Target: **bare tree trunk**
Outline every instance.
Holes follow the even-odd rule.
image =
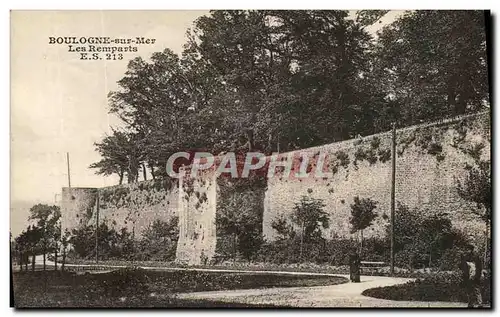
[[[253,130],[249,129],[246,132],[248,144],[248,151],[251,152],[254,148],[254,139]]]
[[[66,253],[66,247],[63,247],[63,253],[62,264],[61,271],[64,271],[65,269]]]
[[[136,157],[135,158],[135,153],[133,153],[129,155],[128,164],[128,174],[127,172],[128,179],[128,183],[134,183],[137,181],[139,173],[139,163]]]
[[[147,180],[147,173],[146,166],[143,162],[142,166],[143,168],[143,179],[146,180]]]
[[[487,220],[486,224],[485,233],[485,247],[483,264],[483,268],[486,268],[489,263],[488,262],[488,251],[489,245],[488,241],[489,235],[489,224]]]
[[[268,136],[267,152],[272,153],[272,147],[273,149],[272,142],[272,136],[271,132]]]
[[[34,273],[35,269],[35,258],[36,256],[34,251],[32,251],[32,270]]]
[[[233,233],[233,264],[235,264],[236,260],[236,240],[237,238],[236,233]]]
[[[300,237],[300,261],[302,261],[302,254],[304,246],[304,221],[302,221],[302,226],[300,232],[301,230]]]
[[[362,257],[363,253],[363,229],[361,229],[360,232],[360,257]]]
[[[57,255],[58,257],[57,248],[57,242],[54,250],[54,270],[57,271]]]
[[[155,177],[155,175],[154,166],[152,164],[148,164],[150,165],[151,175],[153,180],[157,179]]]
[[[455,88],[456,76],[451,76],[448,83],[448,92],[447,97],[448,109],[451,111],[455,111],[456,103],[456,97]]]
[[[124,171],[122,167],[119,174],[120,179],[119,177],[119,184],[120,186],[123,182],[124,175]]]
[[[43,254],[43,271],[47,270],[46,269],[46,249],[44,245]]]
[[[28,270],[29,258],[29,254],[27,251],[24,257],[25,271],[27,272]]]

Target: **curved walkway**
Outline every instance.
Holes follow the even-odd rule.
[[[376,287],[388,286],[405,283],[413,279],[372,276],[361,276],[361,283],[350,283],[328,286],[306,287],[277,288],[219,291],[213,291],[177,294],[178,298],[193,299],[205,299],[221,301],[232,303],[242,303],[278,305],[300,307],[415,307],[466,307],[467,303],[438,302],[398,301],[377,299],[361,295],[364,290]],[[346,275],[332,274],[338,276],[344,276],[348,278]]]
[[[221,301],[231,303],[242,303],[285,306],[304,307],[415,307],[467,307],[467,303],[445,302],[399,301],[378,299],[361,295],[364,290],[379,287],[401,284],[411,281],[411,278],[402,278],[375,276],[361,276],[361,283],[349,283],[327,286],[303,287],[274,288],[216,291],[212,291],[185,293],[176,294],[177,298],[192,299],[205,299]],[[260,271],[224,269],[184,268],[160,267],[144,267],[139,268],[150,270],[184,271],[189,270],[211,272],[232,272],[301,275],[342,276],[349,279],[349,275],[324,273],[277,271]],[[90,265],[67,264],[67,266],[80,267],[86,267]],[[36,264],[41,263],[42,259],[36,256]],[[110,268],[121,268],[126,266],[106,266]],[[46,260],[47,266],[55,264],[51,261]]]

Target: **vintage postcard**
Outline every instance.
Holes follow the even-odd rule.
[[[489,11],[459,10],[224,10],[202,11],[15,11],[11,11],[11,200],[10,223],[11,267],[15,307],[93,307],[273,307],[280,308],[453,307],[491,308],[491,106],[490,102],[491,22]]]

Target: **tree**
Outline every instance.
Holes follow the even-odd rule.
[[[67,228],[66,227],[64,234],[61,235],[62,256],[62,265],[61,270],[64,271],[65,267],[67,252],[68,247],[71,240],[71,235]]]
[[[396,253],[402,250],[405,245],[412,243],[417,235],[421,224],[424,217],[419,209],[414,209],[410,210],[405,204],[399,202],[395,214],[397,215],[394,220],[394,227],[393,232],[395,240],[395,251]],[[388,238],[387,243],[390,244],[391,231],[391,227],[389,223],[386,228],[386,237]]]
[[[98,255],[99,259],[106,260],[110,258],[115,258],[120,256],[120,249],[118,249],[119,241],[120,237],[118,232],[114,228],[110,228],[107,223],[104,221],[99,224],[97,228],[98,232],[97,233],[98,238],[97,240],[97,251],[95,247],[95,226],[93,226],[93,235],[94,239],[91,240],[94,244],[91,254],[95,256],[95,255],[98,250]]]
[[[25,241],[26,249],[30,251],[27,252],[27,259],[29,258],[29,254],[31,254],[32,258],[32,270],[34,273],[35,269],[36,255],[38,251],[41,239],[42,239],[42,229],[34,225],[30,225],[27,229],[25,237]]]
[[[347,11],[313,11],[309,10],[293,11],[253,10],[249,11],[213,11],[210,15],[198,19],[193,30],[197,38],[193,45],[199,56],[209,61],[218,77],[222,77],[229,92],[221,95],[228,97],[228,102],[223,109],[234,125],[231,129],[234,137],[248,130],[253,131],[256,144],[268,144],[267,149],[284,151],[341,140],[353,135],[352,126],[345,118],[357,118],[367,104],[365,100],[360,100],[359,82],[365,82],[360,73],[367,71],[367,60],[371,37],[360,25],[349,19]],[[218,103],[212,105],[218,108]]]
[[[476,204],[477,208],[470,211],[489,226],[489,224],[491,217],[492,202],[491,181],[491,164],[487,161],[480,161],[475,166],[468,164],[466,166],[467,173],[463,181],[458,181],[457,188],[459,195],[465,200]]]
[[[255,256],[257,252],[263,244],[263,239],[261,226],[258,226],[253,223],[248,223],[243,225],[243,230],[238,236],[238,249],[241,254],[247,261],[251,261]]]
[[[121,131],[113,130],[113,134],[105,137],[101,142],[94,143],[96,149],[103,158],[98,162],[92,164],[88,167],[97,169],[96,174],[100,174],[106,176],[116,174],[119,176],[119,184],[123,184],[122,183],[125,172],[127,176],[128,183],[132,183],[137,181],[139,172],[139,167],[141,163],[143,156],[141,149],[141,137],[135,133],[128,133]]]
[[[304,260],[304,255],[311,256],[318,260],[318,252],[322,246],[324,250],[326,240],[323,236],[323,230],[329,228],[330,220],[329,215],[323,210],[325,206],[324,201],[305,195],[301,197],[300,201],[295,203],[291,216],[281,215],[271,221],[271,225],[277,234],[277,253],[285,257],[286,261],[300,261]]]
[[[466,177],[457,183],[457,190],[460,197],[469,202],[476,204],[477,209],[471,209],[468,211],[485,223],[485,252],[484,257],[485,267],[488,263],[487,258],[488,258],[489,246],[489,230],[491,223],[492,200],[491,181],[491,162],[481,160],[478,156],[475,165],[466,164]]]
[[[459,250],[467,244],[465,236],[453,226],[447,214],[443,213],[433,214],[428,210],[423,210],[416,208],[411,210],[404,204],[398,202],[398,206],[396,213],[394,232],[396,257],[400,265],[405,265],[411,268],[417,267],[419,265],[430,267],[434,265],[448,253],[452,258],[459,259]],[[389,224],[386,229],[387,244],[391,243],[390,242],[391,229]],[[454,267],[454,263],[446,263],[448,267]],[[445,258],[446,261],[451,261],[451,258]]]
[[[356,22],[364,26],[367,26],[372,25],[381,19],[385,14],[389,12],[389,10],[360,10],[356,12]]]
[[[52,233],[53,241],[54,261],[54,270],[57,271],[58,256],[58,252],[60,247],[60,243],[62,238],[61,225],[60,220],[55,224],[54,228],[54,232]]]
[[[170,154],[187,149],[202,149],[216,153],[235,149],[231,146],[242,137],[257,147],[269,152],[277,150],[283,151],[326,143],[355,135],[352,123],[343,119],[353,117],[359,129],[373,121],[365,107],[376,107],[374,98],[366,98],[369,91],[378,91],[373,86],[374,80],[360,74],[367,72],[371,36],[361,28],[369,22],[357,23],[348,18],[348,11],[274,11],[270,10],[220,11],[198,18],[189,34],[187,43],[181,57],[168,50],[152,54],[150,62],[139,58],[130,61],[126,74],[119,82],[120,89],[110,93],[110,113],[116,114],[124,123],[126,132],[137,134],[141,145],[143,165],[147,163],[155,177],[154,166],[163,166]],[[103,155],[103,160],[92,165],[105,175],[123,172],[123,163],[117,163],[114,155]],[[381,15],[375,12],[365,14],[364,21],[373,15]]]
[[[41,249],[43,256],[43,270],[47,269],[46,268],[46,254],[47,252],[56,248],[59,235],[60,235],[60,227],[59,222],[61,215],[59,206],[51,206],[43,204],[38,204],[31,207],[29,220],[33,220],[36,221],[36,226],[39,231],[40,239]]]
[[[118,231],[114,231],[112,228],[112,238],[109,240],[113,241],[110,249],[108,253],[104,253],[110,258],[131,259],[136,251],[135,246],[134,240],[135,236],[135,231],[129,232],[127,228],[123,227]],[[101,251],[99,251],[99,256],[101,256]]]
[[[19,236],[18,236],[14,239],[15,243],[15,245],[14,249],[15,249],[18,256],[18,262],[20,265],[21,272],[23,269],[23,264],[25,264],[25,270],[28,271],[29,254],[30,250],[28,232],[27,230],[23,230]]]
[[[121,180],[126,172],[130,182],[137,181],[138,167],[149,167],[153,177],[164,176],[163,168],[168,157],[175,152],[203,150],[216,154],[237,149],[246,142],[267,152],[277,151],[282,152],[329,143],[386,130],[395,119],[402,125],[476,111],[488,104],[488,91],[483,12],[476,11],[422,11],[408,12],[393,23],[385,27],[376,40],[366,30],[367,26],[377,23],[387,10],[359,10],[354,17],[348,11],[332,10],[217,10],[196,20],[188,35],[188,40],[180,56],[168,49],[152,54],[150,61],[139,58],[131,60],[117,90],[109,94],[110,113],[117,115],[123,121],[125,138],[114,134],[95,144],[103,159],[91,165],[102,175],[119,174]],[[464,32],[462,25],[469,26]]]
[[[282,241],[295,238],[296,232],[292,225],[289,223],[284,215],[282,215],[274,219],[273,219],[271,223],[271,227],[276,231],[277,235],[277,239],[278,241]]]
[[[299,227],[300,243],[300,257],[302,260],[304,242],[307,243],[316,243],[323,239],[322,236],[322,229],[327,229],[329,226],[329,215],[322,209],[326,206],[322,199],[317,199],[304,195],[299,202],[295,204],[291,218],[292,222]]]
[[[446,242],[446,237],[451,235],[452,230],[452,226],[451,221],[447,216],[447,214],[436,214],[438,215],[433,215],[424,219],[420,225],[418,234],[419,240],[423,242],[428,255],[428,266],[432,268],[432,256],[436,249],[440,251],[447,247],[440,247],[436,248],[436,246],[440,246],[443,242]],[[449,248],[450,246],[446,246]]]
[[[174,216],[167,221],[157,219],[144,230],[139,244],[139,251],[141,259],[151,260],[170,261],[175,259],[175,255],[179,232],[178,225],[178,217]]]
[[[403,125],[414,124],[439,118],[473,112],[483,109],[488,103],[488,80],[487,71],[485,24],[483,11],[459,11],[417,10],[405,14],[392,23],[383,28],[379,35],[374,52],[373,65],[373,72],[377,73],[379,80],[384,82],[386,99],[391,102],[389,112]]]
[[[231,254],[234,262],[239,253],[245,256],[249,261],[262,244],[262,219],[263,211],[262,196],[265,194],[263,188],[253,187],[248,187],[236,180],[235,182],[228,181],[223,178],[219,182],[221,196],[218,200],[216,220],[217,235],[223,238],[219,240],[219,245],[226,238],[230,238]]]
[[[118,232],[113,228],[109,227],[106,221],[100,223],[97,229],[97,249],[96,246],[96,226],[94,225],[84,226],[79,228],[73,229],[72,234],[69,238],[69,233],[65,233],[65,238],[70,240],[63,240],[66,245],[70,242],[76,254],[79,258],[87,259],[91,257],[95,257],[97,252],[98,260],[117,259],[130,259],[135,251],[134,240],[134,234],[129,232],[127,228],[123,228]]]
[[[197,148],[203,137],[202,133],[194,133],[202,127],[203,120],[193,120],[197,115],[195,111],[201,110],[198,104],[200,92],[178,56],[167,48],[162,52],[153,53],[149,63],[141,58],[136,58],[130,61],[124,77],[118,81],[119,89],[109,94],[110,108],[110,113],[117,115],[125,123],[125,129],[136,136],[135,141],[140,144],[141,156],[137,158],[128,153],[129,159],[133,158],[147,162],[151,170],[153,176],[155,176],[154,167],[159,166],[163,167],[170,154],[192,148]],[[196,63],[190,67],[197,67]],[[133,151],[136,147],[130,147]]]
[[[73,249],[77,256],[81,258],[87,258],[95,254],[95,228],[91,226],[82,226],[72,230],[69,242],[72,246]]]
[[[362,255],[363,247],[363,230],[372,225],[373,222],[377,216],[377,214],[375,211],[378,202],[373,200],[369,198],[363,198],[361,199],[357,196],[354,197],[354,202],[351,206],[351,216],[350,220],[351,228],[351,233],[360,232],[360,252]]]

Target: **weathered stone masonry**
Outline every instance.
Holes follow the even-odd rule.
[[[391,158],[391,132],[379,134],[302,150],[290,154],[307,153],[309,157],[316,158],[321,151],[328,153],[327,167],[333,174],[333,178],[313,178],[297,179],[278,175],[268,180],[265,195],[255,195],[256,199],[262,199],[264,207],[263,218],[263,233],[266,239],[271,240],[275,237],[271,224],[272,220],[281,215],[290,215],[294,205],[304,195],[324,200],[327,212],[331,215],[331,224],[324,236],[350,236],[349,229],[350,206],[355,196],[378,200],[377,211],[379,215],[374,225],[364,232],[366,237],[383,235],[390,216]],[[462,200],[456,192],[456,181],[464,176],[466,162],[472,163],[471,155],[464,153],[482,147],[481,156],[485,160],[490,158],[490,117],[488,112],[451,120],[405,128],[397,130],[396,191],[396,201],[403,203],[411,209],[416,208],[432,213],[448,211],[455,226],[479,239],[484,227],[482,223],[468,216],[467,209],[477,207]],[[100,197],[100,221],[104,221],[118,229],[125,227],[138,233],[156,219],[166,220],[175,215],[179,216],[179,238],[176,255],[178,261],[190,264],[199,264],[205,256],[209,259],[214,255],[216,243],[216,216],[218,199],[247,199],[240,192],[238,198],[220,194],[220,188],[212,170],[192,179],[149,181],[99,189]],[[95,205],[97,188],[63,188],[62,215],[62,226],[69,229],[95,222]],[[316,161],[311,159],[308,170],[314,171]],[[293,162],[295,172],[301,162],[297,160]]]
[[[99,190],[99,223],[106,222],[109,226],[118,230],[125,228],[139,235],[149,224],[158,219],[167,221],[173,216],[177,215],[179,193],[177,180],[151,180],[143,182],[100,188],[62,188],[62,230],[76,228],[82,226],[95,224],[97,212],[96,203]]]
[[[463,152],[461,148],[472,147],[483,144],[482,159],[488,159],[490,155],[489,126],[489,114],[481,114],[441,123],[428,124],[397,130],[396,185],[396,201],[404,204],[411,209],[416,208],[425,210],[430,213],[445,212],[449,213],[455,226],[473,235],[483,230],[481,223],[467,216],[466,210],[477,207],[462,200],[458,195],[456,189],[456,181],[464,176],[466,162],[472,163],[471,157]],[[391,164],[391,132],[361,138],[302,150],[312,156],[321,151],[326,151],[331,159],[329,169],[335,173],[332,179],[310,178],[299,180],[276,177],[269,180],[263,224],[265,237],[272,239],[274,232],[270,226],[272,219],[282,214],[289,214],[302,195],[307,195],[324,201],[332,220],[326,236],[349,236],[350,205],[355,197],[370,198],[378,201],[376,223],[367,230],[365,236],[380,236],[384,234],[386,225],[390,222]]]

